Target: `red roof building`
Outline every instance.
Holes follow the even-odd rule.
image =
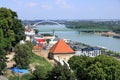
[[[73,49],[67,44],[66,43],[64,40],[60,39],[55,45],[52,45],[54,46],[50,48],[50,53],[57,54],[61,53],[60,54],[70,53],[74,53]]]
[[[72,53],[72,56],[74,54],[74,50],[62,39],[60,39],[56,44],[51,47],[49,53],[48,57],[53,59],[53,58],[57,57],[58,58],[70,58]]]
[[[47,41],[43,38],[38,38],[40,39],[37,39],[38,44],[39,43],[45,42]]]

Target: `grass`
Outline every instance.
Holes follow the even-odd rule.
[[[38,66],[36,65],[40,66],[44,66],[48,72],[49,71],[52,70],[53,66],[44,58],[36,55],[34,53],[30,60],[30,63],[35,66]]]
[[[32,79],[34,76],[30,74],[24,74],[23,76],[19,77],[16,75],[10,77],[9,80],[32,80]]]

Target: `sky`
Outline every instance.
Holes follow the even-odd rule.
[[[0,0],[0,7],[5,7],[10,9],[16,12],[17,12],[19,18],[23,20],[28,20],[45,19],[76,19],[82,19],[80,20],[87,19],[120,19],[120,0]]]

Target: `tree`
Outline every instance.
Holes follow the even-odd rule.
[[[3,75],[6,67],[6,62],[5,64],[6,60],[6,56],[5,58],[6,54],[6,53],[4,49],[0,48],[0,75]]]
[[[120,67],[117,66],[120,66],[120,62],[115,59],[112,57],[107,56],[103,55],[101,55],[99,56],[94,58],[83,56],[75,56],[71,58],[68,62],[70,65],[70,66],[75,73],[76,76],[78,80],[119,80],[120,78]]]
[[[99,62],[95,63],[97,64],[90,64],[92,65],[88,67],[87,70],[88,74],[87,72],[88,76],[88,77],[90,80],[94,80],[92,79],[97,80],[105,80],[106,75],[107,76],[105,72],[104,72],[102,67],[101,69],[102,64]]]
[[[46,78],[47,72],[44,66],[36,66],[36,68],[34,69],[36,69],[33,73],[34,77],[35,75],[34,80],[45,80]]]
[[[33,29],[35,30],[35,34],[38,35],[39,31],[38,29]]]
[[[12,46],[14,47],[20,40],[24,38],[25,34],[24,33],[24,28],[21,22],[18,18],[16,12],[13,11],[9,9],[5,8],[1,7],[3,8],[0,8],[0,74],[2,74],[6,67],[6,63],[7,59],[6,61],[6,56]]]
[[[12,44],[13,48],[16,44],[22,40],[25,40],[25,33],[24,32],[25,28],[22,24],[22,21],[18,19],[15,19],[13,20],[14,22],[13,21],[14,25],[12,28],[13,32],[14,30],[15,36],[15,41],[12,42]]]
[[[52,40],[50,39],[46,39],[46,41],[49,45],[49,42]]]
[[[25,44],[17,44],[15,47],[15,54],[14,59],[16,63],[19,68],[25,68],[25,69],[29,67],[30,60],[29,60],[31,56],[32,52],[31,48],[27,45]]]
[[[13,24],[12,15],[9,9],[4,8],[0,8],[0,28],[1,28],[3,32],[3,37],[5,41],[6,39],[7,46],[6,47],[6,51],[10,46],[11,48],[11,42],[14,41],[14,33],[11,29],[12,25],[13,26],[12,22]]]
[[[33,44],[32,42],[28,41],[27,40],[26,45],[28,45],[29,46],[32,51],[34,45]]]
[[[64,66],[60,65],[58,65],[54,67],[52,71],[49,72],[47,80],[75,80],[75,77],[73,73],[68,69]]]
[[[6,40],[7,38],[7,48],[6,49],[10,48],[10,47],[14,46],[21,40],[25,38],[24,30],[24,26],[22,24],[21,20],[18,19],[17,14],[17,13],[9,9],[5,8],[0,8],[0,28],[3,30],[3,34],[5,35],[3,35]]]

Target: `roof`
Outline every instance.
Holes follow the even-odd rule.
[[[97,47],[93,47],[93,50],[99,50],[101,49]]]
[[[34,46],[33,49],[38,50],[42,47],[39,46]]]
[[[91,47],[82,49],[84,51],[91,51],[96,50],[100,50],[100,48],[96,47]]]
[[[40,38],[36,40],[40,43],[41,42],[45,42],[46,40],[44,38]]]
[[[73,49],[62,39],[58,40],[58,42],[50,48],[50,53],[56,54],[59,53],[57,54],[61,53],[59,54],[64,53],[74,53]]]
[[[87,48],[82,49],[82,51],[93,51],[93,48],[89,47]]]

